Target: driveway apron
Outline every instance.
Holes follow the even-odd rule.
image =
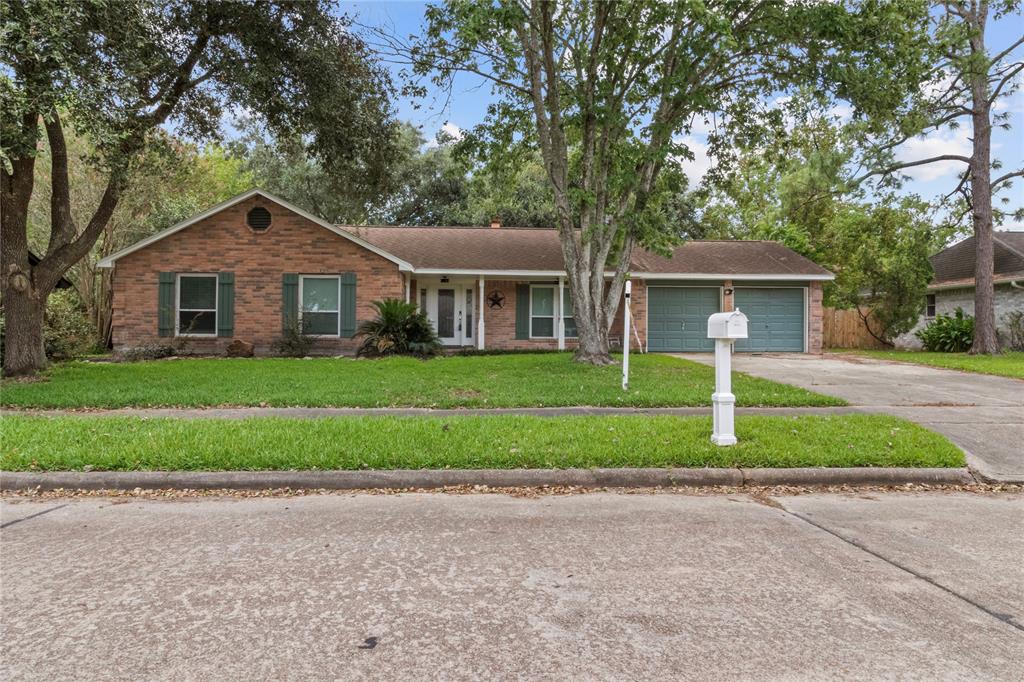
[[[734,370],[845,399],[862,412],[891,414],[913,421],[944,435],[964,450],[973,469],[982,476],[1000,482],[1024,483],[1024,381],[1009,378],[962,372],[905,363],[883,361],[855,356],[787,354],[735,354],[733,362]],[[685,359],[713,365],[714,357],[704,354],[680,354]]]

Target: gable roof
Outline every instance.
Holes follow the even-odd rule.
[[[100,260],[97,267],[110,268],[119,259],[195,224],[225,209],[255,196],[259,196],[303,217],[308,220],[373,252],[398,265],[401,271],[409,271],[413,268],[409,263],[363,240],[348,230],[342,229],[292,204],[261,189],[255,188],[220,203],[190,218],[169,227]]]
[[[939,252],[929,259],[935,272],[929,288],[937,289],[974,286],[976,257],[975,252],[975,237],[972,236]],[[994,260],[994,274],[996,282],[1024,279],[1024,232],[996,231],[993,236]]]
[[[516,273],[552,276],[564,274],[565,268],[557,230],[549,228],[487,227],[445,227],[341,226],[354,234],[411,263],[418,274],[503,274]],[[630,269],[635,276],[653,278],[719,279],[732,277],[748,279],[833,279],[830,272],[779,243],[767,241],[689,241],[675,249],[670,258],[639,248],[634,253]]]
[[[560,276],[566,273],[557,230],[549,228],[483,227],[340,226],[331,224],[261,189],[254,189],[223,202],[102,259],[98,265],[108,269],[119,259],[180,231],[253,196],[259,196],[278,205],[395,263],[401,271],[425,274],[462,274],[504,276]],[[768,241],[689,241],[676,248],[669,258],[641,249],[634,251],[630,274],[638,278],[663,279],[827,280],[834,279],[830,272],[779,243]]]

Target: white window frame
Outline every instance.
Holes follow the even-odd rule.
[[[529,309],[529,338],[534,339],[556,339],[558,331],[558,313],[560,308],[560,304],[557,300],[557,285],[553,284],[530,284]],[[545,318],[550,317],[552,320],[552,334],[549,336],[538,336],[533,333],[533,322],[534,318],[533,307],[533,293],[534,289],[546,289],[552,290],[552,298],[553,310],[551,316],[543,315],[537,315],[538,318]]]
[[[570,310],[573,314],[567,315],[563,309],[564,305],[564,300],[559,302],[558,306],[559,314],[558,320],[560,324],[562,324],[564,329],[568,329],[564,325],[564,321],[568,319],[574,319],[574,315],[574,311]],[[564,338],[567,339],[578,339],[578,325],[577,328],[577,335],[571,335],[566,332]],[[564,289],[563,297],[567,296],[571,296],[571,295],[568,285]]]
[[[311,274],[309,275],[300,275],[299,279],[298,308],[300,328],[304,328],[303,318],[306,312],[325,313],[329,313],[334,312],[337,316],[336,334],[309,334],[309,336],[316,338],[333,338],[340,337],[340,325],[341,279],[339,275],[319,274]],[[304,287],[306,278],[315,279],[335,279],[337,284],[338,298],[338,307],[336,310],[304,311]]]
[[[219,294],[220,282],[218,273],[177,273],[175,287],[175,337],[193,337],[208,338],[217,337],[219,326]],[[180,328],[180,312],[210,312],[212,309],[185,309],[181,307],[181,280],[185,278],[213,278],[215,292],[214,319],[214,329],[212,333],[198,332],[182,332]]]

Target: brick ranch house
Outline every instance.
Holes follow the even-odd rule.
[[[100,267],[113,268],[113,341],[116,351],[154,342],[161,338],[186,337],[194,353],[218,353],[235,338],[254,344],[257,353],[267,353],[289,321],[298,319],[316,338],[315,353],[352,353],[359,343],[353,336],[360,322],[374,317],[373,302],[387,297],[416,302],[427,313],[444,345],[487,349],[561,349],[575,346],[572,310],[557,233],[554,229],[490,227],[357,227],[332,225],[262,190],[251,190],[101,260]],[[635,329],[630,347],[657,352],[713,350],[705,334],[709,314],[738,307],[749,316],[751,338],[738,344],[737,351],[820,352],[822,340],[822,285],[832,274],[778,243],[763,241],[690,241],[677,248],[670,259],[641,249],[634,254],[631,272]],[[621,345],[622,306],[611,335]]]

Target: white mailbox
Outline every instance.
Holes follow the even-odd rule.
[[[736,339],[748,339],[747,316],[737,309],[733,311],[712,314],[708,320],[708,338],[715,338],[715,364],[716,388],[712,396],[713,412],[713,432],[710,440],[717,445],[724,446],[732,445],[737,442],[734,430],[734,411],[735,397],[731,391],[731,363],[732,347]]]
[[[733,311],[716,313],[711,315],[708,320],[708,338],[721,339],[748,339],[748,318],[738,309]]]

